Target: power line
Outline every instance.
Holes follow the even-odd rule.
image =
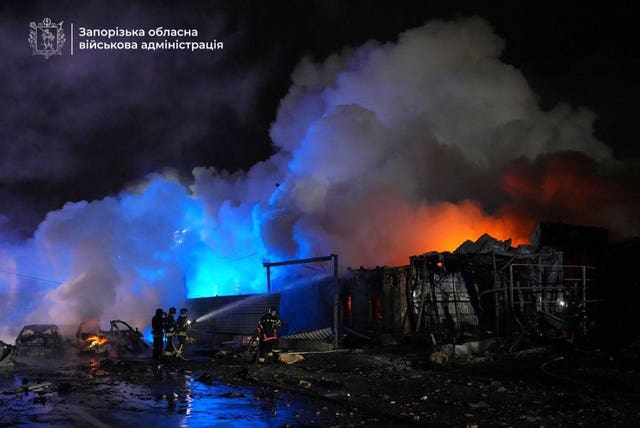
[[[252,257],[258,254],[259,253],[255,252],[254,253],[243,256],[234,259],[230,259],[224,260],[227,262],[233,262],[237,261],[251,257]]]
[[[63,283],[59,281],[41,278],[39,277],[21,274],[16,272],[12,272],[8,271],[0,270],[0,273],[3,273],[8,275],[12,275],[23,278],[35,280],[52,283],[59,285]]]

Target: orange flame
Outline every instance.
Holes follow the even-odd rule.
[[[520,160],[512,162],[502,171],[501,188],[494,189],[497,199],[504,199],[497,210],[487,211],[481,202],[469,199],[452,202],[422,201],[406,201],[396,189],[382,187],[350,205],[339,199],[334,204],[343,207],[340,218],[361,219],[363,206],[368,208],[365,222],[349,220],[358,227],[347,230],[352,246],[342,251],[348,260],[359,261],[361,265],[383,263],[389,265],[406,264],[410,256],[432,251],[453,251],[467,240],[475,241],[485,233],[501,241],[511,239],[511,247],[527,244],[539,221],[553,221],[585,226],[609,227],[620,236],[632,236],[640,233],[637,219],[640,212],[640,204],[630,202],[631,186],[618,177],[600,171],[596,162],[578,154],[555,154],[534,161]]]
[[[393,265],[406,264],[410,256],[432,251],[453,251],[467,240],[475,241],[486,233],[499,240],[511,239],[512,247],[527,243],[536,224],[525,217],[521,217],[505,210],[492,214],[487,213],[477,201],[467,200],[456,203],[444,202],[433,204],[424,203],[417,207],[402,201],[395,200],[392,209],[372,212],[373,224],[379,226],[376,234],[366,229],[359,238],[363,244],[358,248],[368,248],[383,249],[387,259],[381,262]],[[372,261],[380,260],[379,250],[370,255]],[[354,254],[353,260],[363,260],[362,254]],[[373,243],[369,237],[378,235],[378,240]],[[379,231],[391,231],[382,235]]]
[[[486,233],[499,240],[511,239],[511,245],[515,246],[528,243],[532,228],[525,219],[515,217],[505,212],[499,212],[492,215],[484,211],[479,202],[468,200],[457,203],[442,203],[426,207],[421,210],[423,230],[428,231],[421,238],[422,248],[431,251],[453,251],[464,242],[468,240],[474,241]]]
[[[108,338],[98,335],[91,335],[91,336],[86,337],[85,342],[87,342],[87,349],[89,349],[99,347],[109,342]]]

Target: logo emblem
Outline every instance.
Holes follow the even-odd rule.
[[[30,22],[30,34],[28,39],[34,55],[42,55],[47,59],[53,55],[62,55],[62,50],[65,41],[64,32],[62,27],[63,21],[57,24],[52,22],[50,18],[46,18],[40,23]]]

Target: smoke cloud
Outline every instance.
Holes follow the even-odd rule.
[[[3,144],[0,148],[0,215],[16,235],[30,235],[48,211],[61,207],[65,202],[118,193],[130,182],[171,166],[186,176],[198,162],[208,161],[225,168],[247,168],[269,154],[269,148],[256,149],[255,135],[263,132],[269,121],[265,114],[257,110],[275,58],[266,53],[256,60],[246,48],[248,35],[233,18],[233,8],[221,9],[218,4],[200,5],[202,14],[176,4],[156,4],[152,11],[139,4],[124,1],[92,2],[72,5],[68,2],[47,3],[46,7],[0,5],[0,50],[4,59],[0,64],[4,83],[0,87],[0,97],[4,102],[0,123]],[[80,38],[79,28],[104,29],[117,27],[124,29],[182,28],[198,30],[198,41],[224,41],[225,49],[218,52],[184,52],[79,50],[77,44],[93,38]],[[66,39],[63,56],[46,60],[32,53],[27,40],[30,22],[40,22],[45,16],[63,22]],[[76,54],[70,55],[72,22],[75,26]],[[225,141],[231,134],[238,138],[232,146]]]
[[[355,49],[346,49],[318,64],[304,57],[292,75],[292,86],[281,103],[270,135],[278,153],[244,173],[229,173],[206,167],[195,168],[189,186],[168,175],[156,175],[118,195],[98,201],[71,203],[48,215],[30,242],[0,252],[1,270],[42,278],[59,278],[61,284],[7,274],[0,275],[3,313],[15,313],[10,322],[61,320],[71,323],[86,318],[122,318],[146,326],[156,307],[179,306],[186,297],[266,291],[262,262],[339,253],[342,266],[405,265],[409,256],[432,250],[452,250],[466,239],[475,239],[486,232],[498,238],[525,244],[537,220],[550,219],[609,226],[621,235],[639,232],[633,228],[634,209],[625,202],[626,189],[610,173],[619,167],[608,147],[593,136],[594,113],[562,104],[546,112],[520,72],[500,59],[504,44],[485,20],[477,17],[451,22],[431,22],[400,34],[397,41],[383,44],[373,41]],[[275,281],[282,280],[288,273],[276,270]],[[589,207],[611,207],[589,215]],[[19,310],[28,297],[32,303]]]

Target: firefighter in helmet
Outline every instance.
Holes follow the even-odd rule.
[[[178,337],[178,347],[176,350],[176,357],[185,359],[182,355],[184,349],[184,345],[187,340],[187,330],[191,327],[191,322],[188,320],[187,313],[188,312],[186,308],[181,308],[179,316],[176,322],[176,330]]]
[[[159,361],[161,358],[163,350],[162,351],[163,343],[163,327],[164,311],[159,307],[152,318],[151,324],[152,324],[153,350],[152,356],[153,360]]]
[[[169,357],[171,356],[175,356],[176,352],[173,340],[176,330],[176,322],[174,317],[176,313],[176,309],[172,306],[169,310],[168,314],[164,317],[163,324],[166,339],[167,339],[164,355]]]
[[[268,311],[261,319],[257,329],[257,334],[259,341],[259,345],[258,362],[263,363],[268,359],[273,358],[273,348],[278,338],[278,327],[287,327],[286,323],[282,322],[278,316],[277,311],[275,307],[270,307]]]

